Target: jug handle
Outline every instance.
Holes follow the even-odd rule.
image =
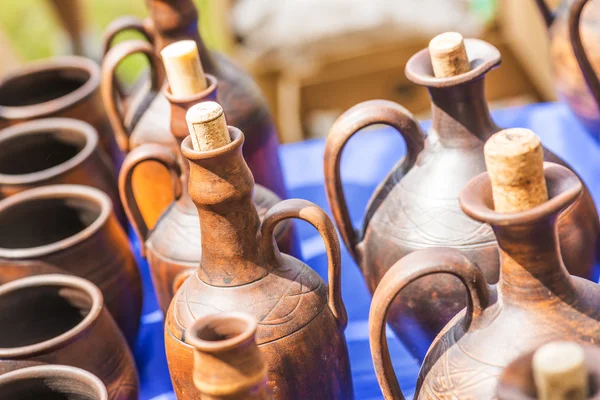
[[[341,258],[340,245],[336,230],[332,222],[325,212],[318,206],[310,201],[299,199],[288,199],[280,202],[271,207],[264,217],[259,230],[259,244],[265,258],[271,265],[281,265],[283,261],[274,236],[274,230],[278,223],[291,218],[301,219],[315,227],[322,237],[325,244],[328,262],[328,305],[342,330],[347,326],[348,319],[341,292]]]
[[[346,111],[333,125],[327,137],[324,156],[324,171],[326,192],[333,216],[345,244],[352,256],[357,260],[356,247],[359,241],[359,233],[354,229],[345,196],[341,178],[341,163],[342,153],[347,143],[353,135],[362,129],[375,124],[384,124],[395,128],[402,136],[406,144],[406,154],[400,166],[404,173],[408,172],[416,162],[418,155],[424,148],[424,135],[418,123],[409,111],[396,103],[385,100],[370,100],[358,104]],[[368,215],[364,223],[368,223]]]
[[[552,25],[556,16],[555,14],[550,8],[546,2],[546,0],[535,0],[535,2],[548,28]]]
[[[584,8],[588,2],[588,0],[575,0],[569,10],[568,22],[569,30],[569,35],[574,54],[586,83],[596,103],[600,111],[600,81],[589,59],[583,44],[580,32],[580,22],[582,13]]]
[[[179,199],[182,193],[181,170],[176,154],[171,150],[164,146],[152,143],[138,146],[127,155],[122,165],[119,176],[119,191],[122,204],[129,219],[140,242],[142,256],[146,257],[146,247],[145,243],[148,237],[150,231],[142,215],[133,190],[133,176],[136,167],[145,162],[150,161],[154,161],[160,163],[170,172],[172,180],[175,199]]]
[[[154,36],[151,20],[143,20],[135,16],[121,16],[121,17],[114,19],[107,27],[104,32],[102,42],[103,56],[105,56],[111,48],[116,37],[120,34],[126,31],[134,31],[142,35],[150,44],[154,44]]]
[[[102,74],[101,91],[103,102],[118,144],[123,152],[128,152],[130,148],[129,143],[129,137],[123,116],[118,103],[125,104],[125,99],[115,87],[116,80],[115,71],[117,67],[121,62],[132,54],[141,53],[145,55],[149,62],[150,66],[150,71],[151,91],[158,92],[163,81],[163,74],[160,62],[154,53],[154,49],[152,45],[141,40],[130,40],[118,44],[108,51],[102,63]]]
[[[411,253],[395,263],[384,276],[374,294],[369,317],[369,333],[371,350],[377,377],[385,399],[404,399],[393,366],[389,352],[386,334],[386,323],[388,312],[395,298],[410,283],[424,276],[442,273],[454,275],[461,280],[468,292],[468,303],[465,319],[465,323],[475,327],[480,317],[489,304],[489,291],[485,278],[481,269],[458,250],[446,248],[430,248]]]

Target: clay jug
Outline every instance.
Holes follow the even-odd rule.
[[[33,187],[56,184],[78,184],[92,186],[105,192],[111,198],[115,212],[122,226],[126,227],[127,223],[120,201],[115,173],[105,153],[99,146],[98,133],[92,126],[85,122],[67,118],[49,118],[26,122],[0,130],[0,191],[0,197],[6,197]]]
[[[198,13],[192,0],[146,0],[150,16],[145,22],[129,17],[115,21],[105,32],[105,49],[109,48],[113,38],[122,30],[133,29],[142,33],[151,43],[135,41],[121,43],[108,51],[103,63],[103,98],[114,130],[121,147],[125,152],[144,143],[158,143],[176,147],[175,142],[169,132],[169,104],[160,91],[164,74],[162,65],[157,61],[160,51],[169,44],[185,39],[194,40],[197,44],[204,69],[219,80],[218,102],[224,107],[229,123],[245,132],[247,140],[244,149],[244,156],[257,182],[285,199],[286,193],[278,156],[278,136],[267,105],[258,87],[249,75],[236,66],[224,55],[207,49],[198,33]],[[172,197],[159,198],[154,194],[154,201],[150,204],[150,193],[162,192],[171,194],[169,176],[156,165],[140,168],[134,183],[136,192],[146,203],[140,203],[140,209],[150,228],[167,205],[172,201]],[[128,98],[120,98],[113,71],[121,61],[133,53],[144,53],[151,63],[150,85],[135,84],[134,88],[140,88]]]
[[[117,145],[105,111],[103,107],[99,89],[101,74],[100,68],[94,61],[81,57],[71,56],[67,57],[57,57],[31,63],[3,77],[0,81],[0,128],[34,119],[53,117],[64,117],[78,119],[86,122],[93,126],[98,132],[102,149],[110,156],[115,171],[118,171],[123,155]]]
[[[180,284],[196,269],[201,258],[201,248],[198,244],[201,236],[197,210],[188,193],[189,162],[183,159],[180,148],[174,152],[166,146],[155,144],[144,144],[133,149],[126,157],[120,173],[120,191],[125,208],[142,246],[142,255],[148,259],[156,295],[162,311],[166,313],[172,299]],[[152,161],[160,163],[172,174],[175,185],[173,192],[175,200],[162,215],[152,230],[148,226],[143,218],[140,204],[143,200],[136,197],[134,191],[134,173],[146,163]],[[207,75],[207,89],[197,95],[184,98],[178,98],[172,94],[167,83],[163,88],[164,96],[170,102],[170,131],[179,145],[189,133],[185,120],[185,114],[190,107],[197,103],[216,99],[217,81],[215,77]],[[257,184],[252,197],[259,215],[263,216],[270,207],[281,201],[274,193]],[[279,246],[284,252],[293,254],[297,253],[294,247],[293,235],[291,224],[287,221],[277,227],[276,237]]]
[[[20,279],[0,286],[0,320],[2,328],[0,332],[0,375],[24,368],[42,364],[62,364],[83,369],[97,376],[105,384],[110,400],[133,400],[138,398],[138,381],[134,360],[125,340],[114,321],[104,307],[103,297],[99,289],[89,281],[74,276],[49,274]],[[2,389],[0,397],[6,393]]]
[[[0,285],[15,280],[35,275],[52,274],[68,274],[68,273],[53,265],[45,262],[28,260],[22,261],[16,261],[4,259],[0,259]]]
[[[203,123],[189,120],[190,113],[211,106],[215,113],[223,112],[216,103],[204,103],[188,111],[188,124],[199,130],[212,129],[231,143],[206,151],[194,150],[190,136],[184,140],[181,147],[183,155],[190,162],[189,194],[197,208],[202,236],[200,266],[183,284],[173,299],[165,320],[165,335],[167,358],[176,395],[180,399],[191,399],[195,389],[189,378],[193,363],[193,349],[187,341],[191,325],[199,318],[216,312],[235,311],[248,313],[258,321],[256,341],[269,367],[269,383],[275,399],[353,399],[353,391],[347,347],[343,333],[347,318],[341,295],[341,256],[335,228],[323,210],[306,200],[290,200],[279,202],[268,211],[261,222],[252,199],[254,181],[242,155],[243,133],[235,127],[227,127],[221,117]],[[291,218],[302,219],[314,226],[324,239],[329,262],[328,271],[329,285],[325,284],[316,272],[297,259],[280,252],[273,238],[274,231],[279,222]]]
[[[482,147],[488,138],[500,129],[491,118],[484,94],[484,77],[487,72],[499,65],[501,58],[497,49],[489,43],[476,39],[464,39],[471,69],[454,77],[435,78],[428,49],[422,50],[410,59],[406,67],[406,75],[412,81],[428,88],[432,103],[432,127],[426,138],[418,123],[406,109],[392,102],[380,100],[367,101],[351,108],[336,121],[327,139],[324,160],[326,191],[333,215],[346,246],[361,269],[370,292],[374,292],[387,270],[399,259],[418,249],[443,246],[458,249],[478,264],[489,283],[498,282],[499,262],[497,246],[490,225],[470,218],[461,211],[458,201],[459,192],[473,177],[486,170]],[[340,172],[341,153],[349,139],[361,129],[376,124],[387,124],[398,130],[406,142],[407,154],[378,187],[368,203],[362,228],[357,230],[353,227],[344,195]],[[410,284],[392,305],[388,322],[395,333],[415,356],[422,360],[432,341],[449,320],[466,305],[463,287],[457,278],[446,275],[422,278]],[[582,196],[560,217],[559,226],[561,249],[567,267],[573,275],[589,277],[595,258],[595,245],[599,227],[596,209],[589,193],[584,189]],[[567,165],[550,152],[545,149],[545,160]]]
[[[500,378],[497,389],[497,398],[500,400],[533,400],[538,399],[538,395],[534,378],[534,370],[532,361],[536,351],[532,351],[518,357],[505,367]],[[596,400],[600,399],[600,350],[597,346],[587,345],[582,345],[584,356],[584,361],[588,376],[588,382],[589,382],[587,399],[592,399]]]
[[[82,369],[61,365],[41,365],[21,369],[0,376],[0,400],[41,400],[111,400],[116,397],[109,398],[105,385],[94,375]]]
[[[544,0],[535,0],[548,27],[551,41],[550,54],[557,90],[583,125],[596,139],[600,140],[600,83],[595,71],[600,70],[600,46],[597,39],[600,35],[600,6],[595,0],[587,4],[589,0],[564,0],[556,11],[552,12]]]
[[[404,399],[394,372],[385,337],[385,323],[395,297],[409,284],[425,276],[438,277],[449,274],[458,278],[467,290],[467,307],[450,321],[435,339],[424,360],[418,380],[414,399],[456,398],[461,399],[494,399],[497,382],[505,366],[516,357],[551,340],[567,340],[592,343],[600,341],[600,287],[591,281],[569,275],[562,260],[557,225],[558,215],[581,197],[583,185],[576,175],[567,168],[551,163],[545,163],[544,172],[549,200],[526,211],[507,213],[495,212],[489,173],[483,173],[469,182],[460,194],[460,203],[464,212],[474,219],[491,225],[497,240],[500,257],[500,278],[497,285],[489,286],[483,271],[467,254],[451,248],[430,248],[411,253],[392,266],[383,278],[374,295],[369,318],[371,348],[378,380],[386,399]]]
[[[193,379],[202,399],[213,400],[272,400],[272,394],[267,384],[268,367],[256,343],[255,337],[257,326],[255,319],[248,314],[240,313],[222,313],[207,316],[200,319],[193,324],[190,329],[189,342],[194,348],[194,364]]]
[[[33,260],[46,262],[57,266],[68,273],[88,279],[98,286],[102,292],[108,309],[130,344],[135,342],[140,321],[142,302],[142,290],[140,274],[125,233],[112,212],[112,203],[106,194],[95,188],[77,185],[51,185],[32,189],[16,194],[0,201],[0,224],[2,231],[0,238],[0,258],[11,260]]]

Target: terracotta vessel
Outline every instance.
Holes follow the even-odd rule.
[[[133,400],[138,398],[138,381],[133,358],[125,340],[111,317],[104,308],[103,297],[99,289],[89,281],[74,276],[50,274],[26,278],[7,283],[0,287],[0,314],[1,326],[10,328],[0,330],[0,375],[24,368],[42,364],[62,364],[83,369],[97,376],[104,384],[108,392],[108,398],[116,400]]]
[[[67,118],[50,118],[31,121],[0,130],[0,190],[0,197],[6,197],[34,187],[56,184],[80,184],[95,187],[108,194],[112,201],[115,212],[124,227],[127,226],[124,212],[121,206],[115,173],[105,153],[99,146],[98,133],[92,126],[85,122]]]
[[[4,127],[35,119],[54,117],[63,117],[72,118],[84,121],[92,125],[98,131],[101,147],[110,156],[116,171],[120,165],[123,156],[116,142],[105,111],[102,105],[99,88],[100,84],[101,72],[99,66],[91,60],[81,57],[69,56],[71,57],[57,57],[28,64],[15,72],[4,76],[0,81],[0,127]]]
[[[189,169],[189,162],[184,159],[179,148],[174,152],[164,145],[146,144],[132,150],[125,159],[120,175],[120,193],[129,218],[142,245],[142,253],[148,260],[155,290],[161,310],[166,313],[173,297],[179,286],[198,266],[201,256],[201,248],[198,244],[201,236],[197,210],[188,193]],[[134,180],[135,172],[146,163],[152,161],[160,163],[172,174],[175,185],[173,192],[176,200],[168,207],[151,231],[142,215],[140,203],[144,199],[137,199],[134,192]],[[185,120],[185,114],[190,107],[197,103],[216,99],[217,79],[209,75],[207,89],[195,96],[179,99],[171,94],[168,84],[163,87],[165,97],[169,100],[171,109],[171,124],[170,129],[178,144],[182,142],[189,133]],[[293,255],[298,254],[291,223],[287,221],[277,226],[276,236],[278,245],[284,253]],[[276,194],[257,184],[253,193],[253,200],[260,216],[264,216],[269,208],[282,200]]]
[[[267,384],[268,367],[257,345],[255,337],[257,326],[255,319],[248,314],[238,313],[222,313],[204,317],[195,322],[190,329],[189,342],[194,348],[194,364],[193,379],[202,399],[213,400],[272,400],[272,393]]]
[[[341,256],[335,227],[321,208],[305,200],[289,200],[278,203],[269,210],[261,223],[252,198],[254,181],[241,153],[244,136],[238,128],[229,127],[230,143],[214,150],[200,151],[193,150],[190,136],[181,145],[183,154],[190,162],[190,196],[197,207],[202,235],[200,264],[196,272],[185,281],[175,296],[166,317],[165,334],[167,357],[175,392],[179,399],[191,399],[195,390],[189,376],[193,363],[193,349],[187,341],[190,327],[199,318],[217,312],[234,311],[248,313],[258,321],[256,341],[269,367],[269,383],[275,399],[353,399],[353,391],[347,347],[343,333],[348,320],[341,296]],[[314,225],[324,239],[329,262],[329,286],[309,267],[297,259],[279,252],[272,234],[280,221],[298,217]]]
[[[538,398],[535,385],[533,372],[532,361],[535,351],[532,351],[519,357],[506,366],[500,378],[497,388],[497,398],[500,400],[535,400]],[[600,399],[600,350],[597,346],[585,345],[583,347],[585,355],[585,364],[587,368],[589,376],[589,396],[586,398],[596,400]]]
[[[596,139],[600,140],[600,83],[595,71],[600,70],[600,46],[597,39],[600,35],[600,6],[597,2],[593,1],[588,4],[588,0],[564,0],[556,12],[552,12],[544,0],[535,0],[548,27],[551,41],[550,54],[558,92],[585,127]]]
[[[374,295],[369,319],[371,348],[378,379],[386,399],[404,399],[393,370],[385,335],[385,323],[395,296],[412,282],[424,276],[450,274],[459,279],[467,290],[468,298],[467,308],[458,314],[440,333],[427,353],[419,375],[415,399],[463,398],[482,399],[494,399],[497,381],[506,365],[520,355],[552,340],[565,340],[592,343],[600,341],[600,286],[590,281],[569,275],[561,258],[557,222],[560,212],[572,205],[581,195],[584,186],[573,172],[559,165],[546,163],[544,173],[549,195],[548,201],[526,211],[510,213],[499,213],[493,210],[492,190],[488,174],[484,173],[471,180],[460,194],[460,201],[463,211],[472,218],[491,225],[497,239],[500,256],[500,278],[497,285],[488,286],[484,272],[472,260],[468,254],[449,248],[431,248],[411,253],[392,266],[382,280]]]
[[[327,196],[336,222],[344,242],[361,269],[370,291],[374,292],[387,270],[399,259],[419,249],[442,246],[459,250],[478,264],[489,283],[497,283],[499,270],[497,245],[491,228],[485,222],[471,219],[461,211],[458,202],[458,194],[471,178],[486,170],[483,152],[484,141],[500,129],[491,118],[484,94],[484,75],[502,62],[498,50],[490,44],[476,39],[464,39],[471,66],[469,72],[446,78],[434,78],[429,50],[425,49],[413,56],[406,65],[406,75],[412,81],[428,88],[432,103],[432,127],[425,140],[418,123],[406,109],[390,101],[376,100],[362,103],[352,108],[339,118],[328,136],[325,151],[325,177]],[[350,138],[360,129],[379,123],[387,124],[398,130],[406,142],[407,154],[378,187],[367,206],[362,229],[356,230],[352,225],[341,181],[340,164],[343,149]],[[451,318],[465,306],[465,291],[457,278],[446,275],[422,279],[409,285],[392,305],[389,321],[391,328],[415,356],[422,359],[434,338]],[[598,231],[598,216],[590,194],[584,189],[582,195],[559,219],[560,244],[565,263],[572,274],[588,278],[595,259],[595,247]],[[545,160],[567,165],[546,149]]]
[[[245,132],[247,140],[244,149],[244,156],[257,182],[285,199],[286,193],[278,156],[278,136],[267,105],[258,87],[249,75],[236,66],[225,56],[207,49],[198,33],[198,13],[192,0],[146,0],[150,16],[145,22],[129,17],[115,21],[106,31],[104,48],[108,49],[114,37],[123,30],[132,29],[142,33],[151,42],[131,41],[122,43],[109,50],[103,62],[103,96],[106,107],[121,148],[126,151],[145,143],[160,143],[174,148],[176,144],[169,131],[169,104],[160,90],[164,76],[163,67],[158,60],[160,51],[166,46],[177,41],[187,39],[194,40],[197,44],[204,70],[219,80],[218,102],[224,107],[229,123]],[[144,202],[140,202],[140,209],[148,225],[152,227],[161,213],[174,198],[170,197],[157,198],[155,192],[171,194],[169,175],[155,164],[153,170],[150,165],[140,169],[134,181],[135,191]],[[151,63],[150,85],[136,84],[137,91],[127,98],[120,98],[114,71],[120,61],[135,53],[144,53]],[[155,193],[151,202],[150,193]]]
[[[57,266],[66,272],[88,279],[98,286],[102,292],[107,307],[130,344],[134,343],[138,331],[142,302],[142,292],[141,281],[137,265],[129,246],[128,238],[112,212],[112,205],[109,197],[98,189],[77,185],[51,185],[28,190],[0,201],[0,223],[3,233],[0,237],[0,258],[11,260],[32,260],[46,262]]]
[[[109,398],[106,387],[98,377],[82,369],[61,365],[41,365],[21,369],[0,376],[0,400],[41,400],[110,400],[116,397]]]
[[[68,273],[53,265],[45,262],[28,260],[22,261],[16,261],[4,259],[0,259],[0,285],[15,280],[31,276],[47,274],[68,274]]]

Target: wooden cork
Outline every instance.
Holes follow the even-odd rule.
[[[535,352],[532,362],[535,382],[537,390],[537,399],[542,400],[584,400],[588,398],[588,374],[584,359],[584,350],[578,343],[561,341],[563,342],[552,342],[545,345],[540,348]]]
[[[223,109],[217,102],[207,101],[192,106],[186,113],[186,119],[192,142],[193,148],[197,151],[207,151],[217,149],[226,145],[231,141]]]
[[[486,143],[484,147],[485,162],[491,181],[495,211],[502,213],[506,213],[524,211],[548,201],[548,194],[544,175],[543,162],[543,150],[539,136],[527,129],[516,128],[503,130],[493,135]]]
[[[429,51],[432,65],[435,77],[440,78],[452,77],[467,72],[471,69],[467,55],[463,37],[460,33],[454,32],[447,32],[434,37],[429,44]]]
[[[207,82],[200,60],[196,42],[192,40],[183,40],[171,44],[165,47],[161,52],[163,62],[170,88],[172,94],[177,97],[184,97],[196,95],[207,88]]]

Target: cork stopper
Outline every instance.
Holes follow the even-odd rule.
[[[231,142],[223,108],[217,102],[207,101],[192,106],[186,113],[186,119],[194,150],[199,151],[207,151],[217,149],[226,145]]]
[[[429,44],[429,51],[432,65],[435,77],[440,78],[452,77],[467,72],[471,69],[467,55],[463,37],[460,33],[454,32],[446,32],[434,37]]]
[[[578,344],[573,342],[560,341],[549,343],[539,348],[535,353],[532,362],[535,383],[537,390],[537,398],[540,400],[583,400],[587,399],[588,393],[588,374],[584,359],[584,349]]]
[[[544,175],[543,160],[543,149],[539,137],[529,129],[516,128],[503,130],[493,135],[486,143],[484,147],[485,162],[491,181],[495,211],[502,213],[507,213],[524,211],[548,201],[548,193]]]
[[[170,88],[172,94],[177,97],[186,97],[195,95],[206,89],[207,83],[205,75],[201,64],[196,42],[192,40],[183,40],[171,44],[165,47],[161,52],[163,62]]]

